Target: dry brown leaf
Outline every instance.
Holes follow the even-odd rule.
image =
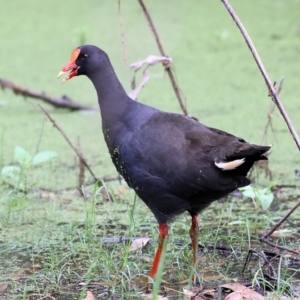
[[[136,238],[132,243],[129,249],[129,252],[132,252],[142,248],[152,239],[148,237],[139,237],[141,238]]]
[[[150,293],[144,293],[140,296],[151,299],[153,298],[153,295]],[[157,300],[171,300],[167,297],[163,297],[165,296],[158,295]]]
[[[149,79],[150,78],[148,72],[147,67],[146,67],[143,72],[143,76],[141,81],[139,85],[128,94],[128,95],[131,99],[136,100],[138,95]]]
[[[130,190],[129,190],[128,186],[124,186],[126,185],[122,186],[121,186],[115,191],[114,192],[115,197],[120,198],[125,197],[123,196],[128,194]]]
[[[153,260],[153,258],[148,256],[140,256],[140,259],[144,261],[145,262],[152,262]]]
[[[171,63],[172,61],[173,60],[169,57],[157,56],[151,55],[146,58],[146,59],[133,63],[130,65],[130,69],[137,71],[145,64],[152,66],[162,62],[166,62]]]
[[[226,296],[225,300],[242,300],[244,299],[240,292],[233,292]]]
[[[26,299],[44,300],[49,300],[49,298],[53,300],[57,300],[58,299],[49,295],[40,297],[39,294],[34,293],[31,293],[26,295],[27,297]]]
[[[196,294],[200,291],[199,290],[198,288],[196,292],[194,291],[190,291],[189,289],[183,288],[183,293],[188,297],[185,299],[190,300],[205,300],[205,298],[204,298],[199,295]]]
[[[30,275],[40,272],[42,269],[43,268],[39,265],[31,265],[31,266],[27,268],[24,270],[24,274],[29,275]]]
[[[6,290],[8,286],[8,284],[6,283],[4,284],[0,284],[0,293]]]
[[[55,200],[53,199],[57,199],[57,195],[53,192],[45,191],[40,191],[40,194],[41,198],[45,198]]]
[[[17,280],[21,279],[22,275],[25,273],[25,269],[20,269],[14,273],[10,278],[13,280]]]
[[[95,300],[95,298],[92,292],[91,291],[87,291],[87,295],[86,296],[83,300]]]
[[[203,276],[203,280],[208,281],[216,280],[221,279],[225,278],[224,277],[223,275],[219,274],[215,274],[213,275]]]
[[[231,283],[229,284],[225,284],[220,286],[222,287],[233,291],[234,293],[229,294],[225,299],[226,300],[240,300],[244,299],[259,300],[264,300],[265,298],[258,293],[249,288],[242,285],[238,283]]]
[[[168,66],[172,61],[172,59],[168,57],[150,55],[145,59],[134,63],[130,65],[130,69],[134,71],[135,72],[132,83],[132,86],[135,87],[135,75],[141,68],[145,63],[147,65],[146,66],[143,71],[143,74],[142,79],[139,85],[128,94],[128,96],[134,100],[136,100],[138,95],[143,87],[144,87],[147,81],[149,80],[148,67],[151,66],[155,65],[159,63],[163,63],[165,65],[163,66]]]
[[[213,289],[209,290],[206,290],[202,291],[202,294],[207,297],[210,298],[214,298],[215,296],[216,291]]]

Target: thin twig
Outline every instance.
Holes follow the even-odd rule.
[[[119,175],[114,177],[107,176],[97,179],[90,179],[90,180],[85,182],[85,186],[88,186],[93,185],[96,183],[101,186],[101,182],[106,182],[120,181]],[[58,194],[63,193],[67,191],[71,191],[77,189],[78,191],[78,186],[74,187],[73,185],[72,187],[68,187],[56,190],[49,188],[43,187],[37,188],[39,189],[34,189],[35,192],[50,192]],[[9,183],[5,182],[5,183],[9,185]],[[23,192],[25,191],[21,190],[19,191]],[[100,181],[100,185],[99,183]]]
[[[169,77],[174,91],[180,105],[181,109],[184,114],[184,115],[188,115],[188,112],[186,106],[186,100],[181,90],[178,85],[178,83],[174,74],[169,64],[167,64],[166,66],[165,64],[165,69]],[[149,24],[149,26],[153,34],[159,50],[161,55],[166,56],[159,37],[153,22],[149,13],[143,1],[144,0],[138,0],[139,3],[147,20]]]
[[[282,219],[277,222],[271,230],[263,235],[259,240],[271,246],[275,247],[279,249],[288,251],[298,255],[300,255],[300,252],[281,246],[278,245],[268,240],[269,237],[273,234],[275,230],[283,224],[286,220],[300,205],[300,199],[296,204]]]
[[[289,129],[292,136],[299,150],[300,150],[300,140],[298,135],[285,109],[267,72],[252,41],[246,30],[242,24],[238,17],[229,3],[228,0],[221,0],[225,6],[227,10],[232,17],[236,24],[240,30],[249,48],[264,79],[266,84],[269,91],[269,94],[274,102],[275,102]]]
[[[93,177],[96,182],[100,182],[100,180],[98,180],[96,176],[93,172],[90,167],[87,163],[85,159],[72,143],[65,133],[62,129],[49,114],[39,103],[38,105],[39,107],[44,113],[51,122],[53,125],[62,135],[71,148],[72,148],[84,165],[88,170]]]
[[[125,37],[124,28],[122,17],[121,10],[121,0],[118,0],[118,7],[119,25],[121,37],[121,39],[123,54],[123,58],[126,65],[127,63],[127,50]]]
[[[41,143],[44,131],[45,118],[43,115],[42,124],[41,130],[39,138],[37,145],[36,152],[36,155],[39,151],[39,148]]]
[[[263,64],[249,35],[231,6],[227,0],[221,0],[225,6],[227,10],[232,17],[236,24],[240,30],[246,42],[262,75],[269,91],[269,95],[276,104],[287,125],[294,140],[299,150],[300,150],[300,141],[296,131],[291,121],[282,104],[278,95],[279,94],[273,84]],[[285,247],[281,246],[269,241],[267,238],[281,225],[300,204],[300,200],[289,212],[289,213],[280,220],[272,229],[272,230],[262,236],[260,240],[272,246],[282,250],[286,250],[299,255],[300,253]]]
[[[85,178],[85,168],[84,161],[79,156],[78,161],[78,165],[79,169],[78,176],[78,185],[79,189],[78,189],[82,197],[83,196],[82,189],[82,188],[84,184]],[[80,137],[78,137],[77,140],[78,147],[78,151],[81,155],[83,157],[84,157],[81,150]]]
[[[2,89],[7,88],[12,90],[16,95],[20,95],[26,97],[30,97],[32,98],[41,100],[57,108],[66,108],[74,111],[77,110],[87,110],[91,111],[96,110],[95,108],[87,106],[82,105],[74,102],[69,98],[66,96],[64,96],[60,98],[53,97],[43,92],[37,91],[23,87],[12,82],[7,80],[3,79],[0,78],[0,86]]]
[[[270,262],[269,261],[264,251],[258,251],[254,249],[249,249],[245,262],[243,267],[242,274],[244,274],[244,272],[252,257],[252,254],[255,253],[258,257],[262,258],[265,264],[270,268],[272,272],[272,275],[275,279],[276,275],[276,272],[274,268]]]
[[[273,114],[276,107],[275,101],[271,101],[267,116],[267,120],[262,137],[261,142],[261,144],[264,144],[268,131],[270,127],[276,143],[278,141],[277,140],[272,120],[273,120]],[[258,177],[258,172],[255,172],[256,169],[260,168],[264,170],[265,172],[265,177],[271,179],[272,181],[272,173],[270,169],[269,168],[269,160],[262,160],[256,162],[253,168],[252,167],[249,173],[249,177],[251,178],[253,177],[254,179]],[[282,77],[279,82],[277,89],[277,93],[279,96],[282,89],[282,85],[284,80],[284,77]],[[276,86],[276,83],[274,83],[274,86]],[[257,167],[259,168],[254,168]]]
[[[274,111],[276,106],[275,102],[272,102],[270,105],[269,112],[268,110],[267,120],[262,137],[261,142],[262,145],[265,140],[269,127],[271,128],[275,141],[277,141],[275,133],[273,126],[272,120]],[[276,87],[277,93],[279,96],[282,89],[282,86],[284,81],[284,77],[281,77],[280,81],[279,82],[278,87]],[[275,87],[275,84],[274,85]]]

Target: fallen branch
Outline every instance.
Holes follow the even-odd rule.
[[[176,76],[171,68],[170,64],[165,64],[164,66],[167,73],[169,77],[174,91],[180,105],[181,109],[184,114],[184,115],[188,115],[188,112],[186,106],[186,100],[180,88],[179,88]],[[149,13],[143,1],[144,0],[138,0],[139,3],[147,20],[149,24],[149,26],[153,34],[159,50],[161,55],[165,57],[166,57],[166,55],[161,43],[157,32],[153,22]]]
[[[274,87],[272,82],[263,64],[253,43],[249,35],[231,6],[227,0],[221,0],[225,6],[227,10],[232,17],[242,34],[248,47],[249,48],[260,71],[264,79],[266,84],[269,91],[269,95],[276,104],[287,125],[294,140],[299,150],[300,150],[300,140],[298,135],[279,97],[275,87]]]
[[[43,92],[33,90],[23,87],[12,82],[7,80],[3,79],[0,78],[0,87],[3,89],[8,88],[6,89],[11,89],[16,95],[20,95],[26,97],[30,97],[32,98],[41,100],[55,107],[56,108],[65,108],[69,109],[73,111],[80,110],[87,110],[91,111],[96,110],[95,108],[87,106],[82,105],[74,102],[69,98],[66,96],[64,96],[60,98],[53,97]]]
[[[93,177],[96,183],[98,181],[101,186],[101,182],[96,176],[93,172],[90,167],[87,163],[85,159],[72,143],[65,133],[55,121],[43,107],[39,104],[38,105],[39,107],[44,113],[51,122],[56,129],[60,132],[71,148],[72,148],[79,158],[81,162],[88,170]]]

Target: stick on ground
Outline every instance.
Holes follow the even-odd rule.
[[[3,90],[4,88],[11,89],[16,95],[20,95],[26,97],[30,97],[32,98],[41,100],[55,107],[56,108],[65,108],[73,111],[82,110],[95,111],[96,109],[92,107],[82,105],[78,103],[76,103],[69,98],[65,96],[58,98],[49,95],[43,92],[32,90],[16,84],[10,81],[3,79],[0,78],[0,86]]]

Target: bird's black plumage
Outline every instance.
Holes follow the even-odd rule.
[[[238,188],[250,184],[250,180],[245,176],[255,161],[267,158],[263,154],[269,150],[270,146],[263,146],[251,145],[242,139],[220,130],[208,127],[186,116],[161,111],[130,99],[121,85],[105,52],[94,46],[87,45],[78,47],[80,52],[75,62],[77,69],[77,75],[86,75],[93,83],[97,92],[101,112],[103,132],[112,160],[118,171],[125,179],[128,184],[148,206],[160,224],[166,223],[175,216],[187,210],[194,217],[212,202],[224,196]],[[240,163],[228,170],[223,170],[218,163],[225,164],[236,160]]]

